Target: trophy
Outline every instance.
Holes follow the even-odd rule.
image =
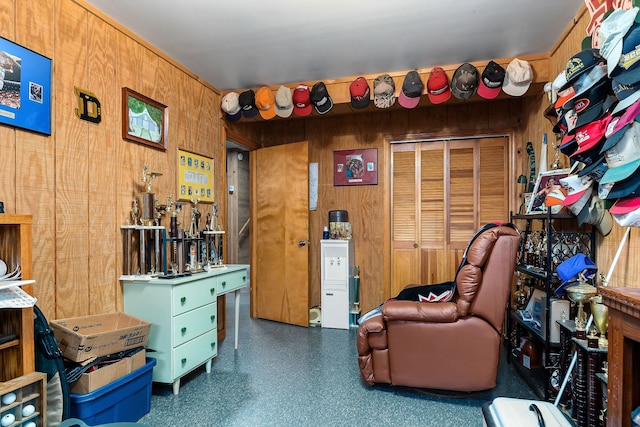
[[[584,303],[589,301],[597,293],[597,289],[593,286],[586,283],[581,275],[580,280],[577,284],[567,287],[566,290],[568,298],[573,302],[578,304],[578,311],[575,318],[576,338],[581,339],[585,339],[586,333],[586,324],[587,322],[583,307]]]
[[[608,327],[608,307],[602,303],[602,295],[596,295],[590,299],[591,309],[591,313],[593,317],[593,321],[597,329],[600,334],[598,341],[598,346],[604,348],[608,348],[608,341],[606,335]]]
[[[156,218],[156,206],[155,195],[152,191],[152,180],[163,174],[161,173],[149,171],[148,165],[143,165],[142,181],[146,183],[146,193],[139,194],[137,203],[139,210],[140,220],[142,225],[149,226],[154,225]]]

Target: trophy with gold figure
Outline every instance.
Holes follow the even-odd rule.
[[[142,180],[146,185],[146,192],[142,193],[137,196],[137,203],[142,225],[149,226],[154,225],[156,218],[156,202],[155,195],[152,191],[152,180],[162,175],[162,173],[150,171],[148,165],[143,165]]]

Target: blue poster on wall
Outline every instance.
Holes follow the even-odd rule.
[[[47,135],[51,135],[51,60],[41,55],[0,37],[0,123],[11,125]]]

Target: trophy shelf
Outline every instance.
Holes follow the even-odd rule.
[[[34,348],[34,342],[33,307],[12,309],[8,308],[0,309],[0,336],[9,339],[0,345],[0,382],[7,381],[35,371]],[[9,273],[20,265],[22,280],[32,280],[32,215],[18,214],[0,214],[0,258],[6,262]],[[21,287],[26,292],[33,296],[33,286],[29,284]]]

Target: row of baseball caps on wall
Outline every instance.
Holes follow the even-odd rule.
[[[426,90],[419,73],[411,70],[406,74],[401,89],[396,97],[395,82],[389,74],[381,74],[373,80],[373,91],[365,77],[358,77],[350,85],[350,105],[355,109],[363,109],[369,107],[373,93],[373,104],[380,109],[388,108],[395,104],[396,98],[401,106],[411,109],[418,105],[422,96],[425,92],[432,104],[442,104],[453,96],[459,99],[468,99],[477,93],[482,98],[495,99],[501,91],[512,96],[521,96],[525,94],[533,79],[533,70],[528,61],[515,58],[508,64],[506,71],[500,64],[490,60],[480,75],[476,67],[469,63],[464,63],[457,68],[453,75],[450,83],[444,68],[436,67],[432,69],[426,82]],[[302,84],[292,89],[282,85],[274,93],[271,88],[264,86],[255,91],[251,89],[241,92],[229,92],[223,97],[221,106],[228,121],[237,121],[243,118],[254,118],[259,114],[266,121],[275,117],[287,118],[294,114],[301,117],[309,116],[313,110],[322,115],[328,113],[333,107],[334,103],[324,82],[317,82],[312,87]]]

